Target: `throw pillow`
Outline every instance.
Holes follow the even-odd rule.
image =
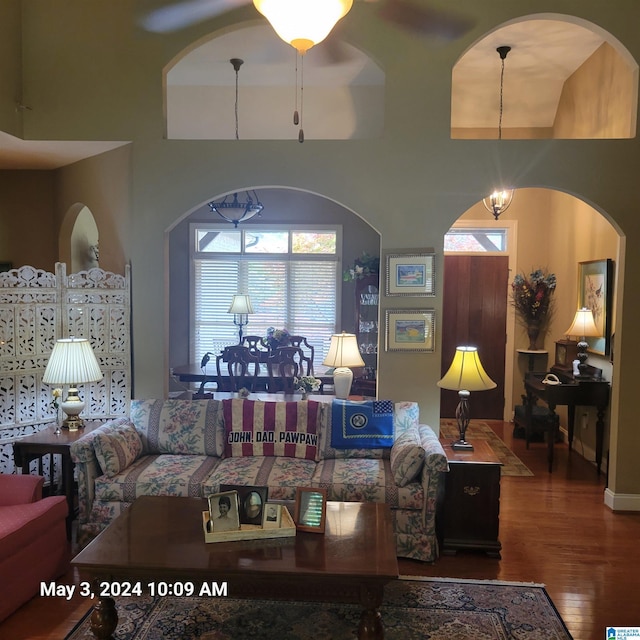
[[[142,441],[133,424],[125,418],[110,425],[109,429],[95,434],[94,443],[96,457],[104,475],[111,478],[120,473],[136,460],[142,454]]]
[[[361,401],[337,400],[332,401],[331,438],[331,445],[335,448],[370,448],[391,447],[394,439],[393,420],[393,403],[389,400]]]
[[[269,402],[240,399],[227,399],[222,401],[225,426],[225,457],[254,456],[281,456],[315,460],[318,447],[317,419],[319,403],[312,401],[282,402]]]
[[[391,452],[390,461],[391,469],[396,485],[402,488],[417,478],[421,471],[425,460],[425,450],[421,443],[420,437],[417,427],[403,432],[394,443]]]

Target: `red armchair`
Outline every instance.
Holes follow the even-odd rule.
[[[0,474],[0,622],[39,592],[41,581],[51,581],[65,573],[69,565],[70,551],[66,533],[67,502],[64,496],[42,498],[43,477],[28,475],[10,475]]]

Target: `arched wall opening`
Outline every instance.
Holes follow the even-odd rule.
[[[505,23],[484,36],[465,51],[454,65],[452,77],[451,137],[462,139],[498,139],[500,123],[503,139],[534,139],[538,138],[575,139],[633,138],[636,130],[638,83],[638,65],[629,52],[617,39],[593,23],[567,15],[555,14],[533,14]],[[512,47],[504,61],[502,100],[504,109],[500,118],[501,59],[495,48],[505,45]]]
[[[359,215],[339,203],[321,195],[290,187],[264,187],[256,186],[255,189],[264,207],[261,218],[253,218],[239,226],[246,227],[253,225],[288,225],[299,224],[308,225],[317,224],[340,225],[343,249],[339,264],[340,272],[365,252],[371,255],[380,255],[380,234]],[[190,224],[197,222],[224,222],[216,214],[212,213],[205,202],[179,217],[166,232],[166,260],[168,315],[166,324],[168,331],[166,346],[168,369],[185,365],[189,362],[190,316]],[[338,306],[337,331],[355,332],[355,296],[353,283],[340,281],[338,289]],[[179,392],[185,389],[170,378],[168,391]],[[254,189],[247,186],[238,189],[239,194],[246,189]],[[219,200],[222,196],[212,196],[211,200]]]
[[[58,246],[59,260],[68,265],[68,273],[73,273],[99,266],[99,231],[94,217],[90,209],[82,203],[76,203],[67,210],[60,228]]]
[[[509,285],[504,297],[508,308],[507,323],[507,347],[505,355],[505,389],[511,391],[505,396],[504,420],[511,421],[515,405],[520,404],[524,388],[523,379],[529,365],[528,359],[518,353],[516,349],[527,349],[528,340],[524,327],[517,322],[511,300],[511,284],[516,273],[527,275],[537,268],[543,268],[556,275],[557,285],[554,295],[554,306],[549,327],[541,347],[546,353],[536,357],[536,370],[545,371],[554,364],[556,341],[563,339],[579,305],[579,275],[580,263],[608,259],[613,261],[613,285],[611,294],[612,332],[616,330],[616,308],[621,302],[618,298],[618,274],[624,270],[624,239],[619,228],[613,225],[607,214],[586,202],[577,195],[541,187],[529,187],[516,190],[512,205],[496,222],[480,202],[463,213],[452,227],[471,227],[487,229],[508,228]],[[595,433],[596,411],[594,407],[586,408],[588,426],[579,433],[587,460],[595,460]],[[602,369],[604,380],[613,381],[613,355],[590,352],[588,363]],[[611,423],[608,410],[605,420],[604,449],[606,457],[610,441],[615,442],[617,425]],[[562,424],[566,431],[567,420],[566,407],[557,407]],[[447,326],[442,326],[443,333],[451,329]],[[615,456],[615,449],[611,447],[611,455]]]
[[[300,113],[306,139],[349,139],[379,137],[383,131],[385,77],[383,71],[369,56],[334,35],[329,39],[312,48],[300,61],[296,61],[295,50],[276,36],[270,26],[261,22],[243,24],[216,32],[193,44],[168,64],[163,71],[167,139],[233,139],[237,136],[241,140],[296,139],[299,130],[293,123],[294,109]],[[236,58],[244,61],[237,72],[238,90],[236,96],[236,74],[230,58]],[[302,85],[304,98],[299,98]]]

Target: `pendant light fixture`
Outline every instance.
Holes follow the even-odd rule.
[[[294,126],[299,126],[298,141],[304,143],[303,116],[304,62],[304,54],[312,47],[325,39],[338,21],[348,13],[352,6],[353,0],[252,0],[258,11],[264,15],[280,38],[296,50],[296,94],[293,120]],[[298,99],[298,78],[300,79],[299,101]],[[300,106],[298,111],[298,101]]]
[[[499,217],[510,205],[513,198],[514,190],[501,188],[495,190],[488,196],[483,199],[483,203],[486,209],[494,215],[496,221]],[[502,140],[503,97],[505,60],[512,47],[504,45],[496,48],[501,60],[500,90],[499,97],[499,110],[498,139]]]
[[[241,202],[238,198],[238,194],[234,192],[232,200],[228,200],[229,195],[225,196],[223,200],[219,202],[209,202],[208,205],[212,211],[228,222],[232,223],[237,228],[240,223],[260,214],[264,207],[259,200],[255,190],[245,191],[245,200]]]
[[[208,203],[211,211],[216,213],[226,221],[231,223],[237,228],[240,223],[250,219],[256,215],[260,215],[264,207],[260,201],[255,190],[245,191],[244,201],[238,200],[238,193],[234,193],[231,200],[228,195],[218,202],[213,201]],[[233,58],[229,61],[234,68],[236,76],[235,87],[235,103],[234,107],[235,121],[235,139],[239,140],[238,109],[238,80],[239,70],[244,61],[238,58]]]

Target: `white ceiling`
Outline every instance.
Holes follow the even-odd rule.
[[[498,122],[498,101],[500,74],[500,59],[496,51],[496,46],[507,45],[513,47],[505,61],[503,127],[546,127],[552,125],[558,100],[563,83],[604,41],[604,36],[582,26],[550,17],[542,17],[509,24],[489,34],[462,55],[453,74],[451,127],[472,128],[496,127]],[[206,43],[184,59],[171,71],[170,82],[178,84],[202,83],[217,86],[229,86],[235,84],[235,72],[228,59],[238,57],[245,61],[239,72],[239,82],[242,86],[291,84],[294,75],[295,55],[293,49],[279,39],[267,25],[262,23],[228,32]],[[128,143],[96,141],[24,141],[0,131],[0,169],[55,169]],[[379,68],[365,55],[350,45],[330,37],[307,54],[304,61],[305,83],[338,85],[377,84],[381,81]]]
[[[0,131],[0,170],[52,170],[127,144],[127,142],[78,141],[25,141]]]
[[[295,80],[296,52],[292,47],[280,39],[269,25],[261,21],[223,34],[204,43],[192,51],[174,66],[168,73],[167,82],[172,85],[213,86],[235,86],[235,70],[229,59],[238,58],[244,61],[238,72],[239,86],[291,86]],[[378,66],[366,55],[351,45],[330,35],[326,40],[313,47],[298,64],[304,71],[305,86],[341,86],[359,84],[375,85],[384,83],[384,75]]]
[[[451,125],[455,128],[494,128],[498,125],[501,60],[496,48],[503,45],[512,46],[505,60],[503,100],[503,127],[549,127],[553,125],[558,102],[564,82],[605,42],[603,36],[579,25],[555,19],[530,19],[505,26],[496,30],[477,43],[460,58],[453,72]]]

